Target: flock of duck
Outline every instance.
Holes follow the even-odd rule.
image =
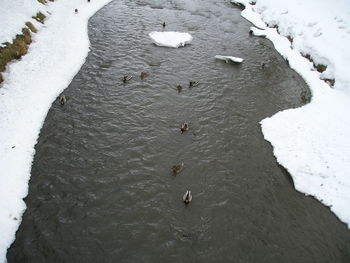
[[[181,173],[184,168],[184,164],[182,161],[182,163],[175,165],[171,168],[173,174],[177,174]],[[193,197],[191,192],[190,190],[186,190],[185,194],[183,196],[183,201],[186,205],[190,203],[191,202]],[[189,130],[189,126],[186,122],[182,124],[180,128],[181,134]],[[134,77],[131,75],[124,75],[121,80],[125,83],[126,83],[132,79]],[[195,81],[190,81],[189,83],[189,87],[195,87],[199,85],[199,82]],[[149,73],[145,72],[141,72],[140,76],[141,80],[149,76]],[[179,93],[182,91],[182,86],[178,85],[176,88]],[[165,27],[165,23],[163,23],[163,27]]]
[[[175,165],[171,168],[173,174],[178,174],[182,172],[184,168],[184,164],[182,161],[182,163]],[[186,205],[190,203],[191,202],[193,197],[191,192],[190,190],[186,190],[185,194],[183,196],[183,201]],[[189,130],[189,126],[186,122],[182,124],[180,128],[181,134]],[[67,101],[67,97],[63,94],[58,99],[60,105],[65,105]],[[131,75],[124,75],[121,80],[125,83],[126,83],[132,79],[134,77]],[[198,86],[200,83],[197,81],[189,81],[189,88]],[[149,73],[145,72],[141,72],[140,76],[141,80],[149,76]],[[183,86],[180,85],[176,86],[176,88],[179,94],[182,90],[182,87]],[[161,23],[164,29],[166,25],[165,22]],[[75,9],[75,13],[79,12],[77,11],[79,10]],[[89,0],[87,1],[90,2]]]
[[[184,168],[184,164],[182,161],[182,163],[175,165],[171,168],[173,174],[178,174],[182,172]],[[183,196],[183,201],[186,205],[190,203],[191,202],[193,197],[191,192],[190,190],[186,190],[185,194]],[[63,94],[59,97],[59,101],[58,99],[60,105],[65,105],[67,101],[67,97]],[[189,130],[189,126],[186,122],[182,124],[180,128],[181,134]],[[134,77],[131,75],[124,75],[122,78],[123,83],[126,83],[132,79]],[[189,87],[194,87],[199,85],[199,82],[195,81],[190,81],[189,83]],[[141,72],[140,76],[141,80],[149,76],[149,73],[145,72]],[[175,88],[177,88],[178,92],[181,92],[183,86],[179,85]]]
[[[191,202],[193,197],[190,190],[186,190],[185,194],[183,196],[183,201],[186,205],[190,203]],[[172,168],[172,173],[177,174],[181,173],[184,168],[184,164],[182,161],[182,163],[175,165]],[[188,123],[183,123],[180,128],[181,134],[189,130],[189,126]],[[67,98],[64,94],[59,97],[59,102],[62,106],[67,102]],[[126,83],[132,79],[134,77],[131,75],[124,75],[122,78],[123,83]],[[198,86],[200,83],[197,81],[189,81],[189,88]],[[141,80],[149,76],[149,73],[145,72],[141,72],[140,76]],[[179,94],[181,92],[183,88],[181,85],[177,85],[176,88]],[[163,30],[166,26],[165,22],[162,23],[163,28]],[[265,67],[265,63],[262,63],[261,67],[263,68]],[[78,13],[78,9],[75,9],[75,13]],[[250,31],[249,33],[251,34],[254,32]],[[90,0],[87,1],[90,2]]]

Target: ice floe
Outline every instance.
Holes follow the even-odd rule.
[[[149,33],[149,35],[155,45],[160,46],[176,48],[177,48],[181,46],[185,46],[187,44],[191,43],[191,42],[193,38],[189,33],[176,32],[172,31],[164,32],[152,31],[154,32]]]
[[[243,62],[243,59],[238,57],[229,56],[215,55],[215,57],[216,59],[225,61],[227,64],[230,60],[231,61],[235,63],[239,63]]]

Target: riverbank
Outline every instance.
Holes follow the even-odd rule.
[[[87,31],[87,23],[89,18],[98,10],[111,0],[97,1],[76,1],[60,0],[45,6],[35,1],[31,4],[15,5],[11,3],[11,7],[4,5],[8,2],[1,2],[1,10],[11,10],[11,14],[9,24],[12,28],[2,28],[2,40],[7,41],[20,31],[24,22],[39,10],[43,9],[51,14],[47,19],[45,24],[38,33],[33,35],[33,42],[30,46],[28,54],[22,57],[20,61],[8,65],[0,91],[0,165],[2,169],[0,180],[0,232],[2,236],[0,243],[0,262],[4,262],[6,257],[6,251],[15,238],[15,233],[21,222],[21,217],[26,207],[23,199],[27,195],[31,166],[35,151],[34,147],[46,115],[52,103],[56,98],[69,84],[84,62],[89,50],[89,43]],[[18,19],[16,12],[21,15],[22,19]],[[78,15],[73,11],[77,8],[79,10]]]
[[[288,66],[269,40],[249,36],[250,23],[240,16],[241,11],[226,2],[200,0],[132,1],[114,1],[89,19],[89,34],[91,49],[85,63],[64,92],[69,99],[63,107],[57,103],[52,104],[37,142],[23,221],[7,254],[8,262],[28,261],[137,262],[187,261],[192,262],[292,262],[338,262],[349,259],[350,233],[331,211],[313,198],[305,196],[294,189],[287,174],[276,163],[270,143],[264,140],[259,121],[282,110],[303,105],[300,94],[310,92],[304,80]],[[165,30],[190,33],[193,38],[192,44],[179,48],[165,48],[154,45],[147,33],[161,29],[163,20],[167,25]],[[238,65],[214,59],[217,54],[241,57],[245,60]],[[180,175],[173,176],[171,166],[182,161],[186,166]],[[187,206],[182,203],[182,195],[189,188],[193,195],[193,202]],[[190,129],[182,135],[179,128],[183,122],[188,122]],[[125,84],[121,79],[126,73],[135,76]],[[189,88],[189,80],[202,83],[196,87]],[[149,73],[148,78],[139,78],[142,71]],[[183,89],[179,94],[176,85],[182,85]],[[262,62],[268,62],[265,68],[260,67]]]
[[[46,7],[44,1],[40,5],[38,1],[26,1],[20,0],[15,2],[6,0],[1,3],[0,8],[2,29],[0,33],[0,85],[3,81],[3,77],[2,74],[6,69],[7,64],[19,59],[28,52],[28,48],[32,41],[32,35],[38,31],[41,28],[48,13],[44,11]]]
[[[34,153],[34,146],[48,110],[59,93],[67,87],[84,62],[89,48],[89,42],[87,36],[87,21],[90,16],[109,1],[87,3],[85,0],[73,3],[61,0],[49,5],[47,11],[51,13],[45,26],[34,38],[28,54],[20,61],[9,66],[4,83],[0,92],[0,131],[1,135],[0,164],[2,168],[0,187],[0,231],[4,237],[0,243],[0,261],[4,260],[7,247],[13,242],[25,205],[22,199],[27,195],[28,183]],[[346,179],[340,177],[343,171],[347,171],[348,162],[346,133],[349,126],[346,118],[348,98],[338,91],[339,79],[335,76],[335,90],[331,90],[324,81],[321,81],[318,73],[310,69],[311,65],[307,64],[310,72],[310,78],[305,77],[313,92],[313,99],[311,104],[300,109],[288,110],[278,114],[273,118],[265,120],[262,125],[265,137],[273,143],[278,161],[286,167],[292,175],[297,189],[308,194],[314,194],[308,188],[322,188],[325,194],[329,195],[325,200],[320,197],[328,205],[338,202],[337,208],[332,210],[339,216],[343,211],[339,205],[340,200],[345,200],[347,186],[343,186]],[[298,68],[299,62],[294,62],[294,55],[287,55],[291,67]],[[311,185],[307,182],[316,176]],[[79,10],[78,14],[73,13],[75,8]],[[320,183],[320,176],[325,182]],[[61,39],[56,39],[58,33]],[[346,222],[346,215],[342,220]],[[260,7],[258,2],[255,7]],[[277,49],[283,54],[276,44]],[[295,137],[295,142],[290,140]],[[334,173],[338,178],[333,178]],[[279,25],[280,30],[284,27]],[[281,115],[284,117],[274,118]],[[332,197],[336,196],[335,202]],[[350,204],[345,201],[344,205]],[[294,42],[298,39],[296,35]],[[296,114],[291,117],[292,112]],[[308,179],[304,180],[306,174]]]
[[[302,76],[312,91],[312,102],[300,108],[285,110],[261,121],[262,130],[266,140],[270,141],[274,148],[274,153],[279,163],[285,167],[292,176],[296,190],[316,198],[331,209],[343,222],[350,226],[350,178],[347,173],[350,168],[350,140],[347,135],[350,131],[350,78],[348,72],[348,63],[350,56],[348,49],[350,42],[350,15],[347,11],[350,7],[348,1],[340,1],[333,5],[326,1],[292,1],[287,4],[272,0],[260,0],[256,2],[238,1],[247,7],[241,15],[265,31],[260,32],[273,42],[276,49],[288,62],[291,67]]]

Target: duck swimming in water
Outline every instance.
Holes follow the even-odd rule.
[[[162,25],[163,27],[164,29],[166,25],[164,21]]]
[[[175,88],[177,88],[179,94],[182,90],[182,86],[180,85],[179,85]]]
[[[185,132],[186,131],[188,131],[189,127],[190,126],[186,123],[184,123],[181,125],[181,129],[179,130],[181,130],[181,134]]]
[[[61,95],[59,99],[59,103],[62,105],[64,105],[65,104],[67,100],[65,95]]]
[[[180,164],[178,164],[172,167],[172,169],[173,173],[177,174],[181,172],[184,168],[184,164],[183,162]]]
[[[192,195],[190,190],[187,190],[183,197],[183,200],[186,205],[190,203],[192,200]]]
[[[149,76],[149,74],[145,72],[141,72],[140,77],[142,79],[143,79]]]
[[[125,83],[133,78],[132,77],[131,75],[125,75],[123,78],[123,82]]]
[[[190,81],[189,83],[189,87],[195,87],[199,85],[199,82],[195,81]]]

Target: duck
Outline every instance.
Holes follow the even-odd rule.
[[[183,201],[186,205],[190,203],[192,200],[192,195],[190,190],[187,190],[185,194],[183,196]]]
[[[183,162],[180,164],[174,165],[172,168],[173,173],[177,174],[181,172],[182,171],[184,167],[184,163]]]
[[[166,25],[164,21],[162,25],[163,27],[164,29]]]
[[[132,77],[131,75],[125,75],[123,78],[123,82],[125,83],[133,78]]]
[[[177,88],[179,94],[182,90],[182,86],[180,85],[179,85],[175,88]]]
[[[195,87],[199,85],[199,82],[195,81],[190,81],[189,83],[189,87]]]
[[[75,14],[79,13],[78,12],[78,9],[75,9]]]
[[[149,73],[145,72],[141,72],[140,77],[142,79],[143,79],[149,76]]]
[[[59,99],[59,103],[62,105],[64,105],[66,103],[67,99],[65,95],[61,95]]]
[[[190,126],[186,123],[184,123],[181,125],[181,129],[179,130],[181,130],[181,134],[186,131],[188,131],[189,127]]]

